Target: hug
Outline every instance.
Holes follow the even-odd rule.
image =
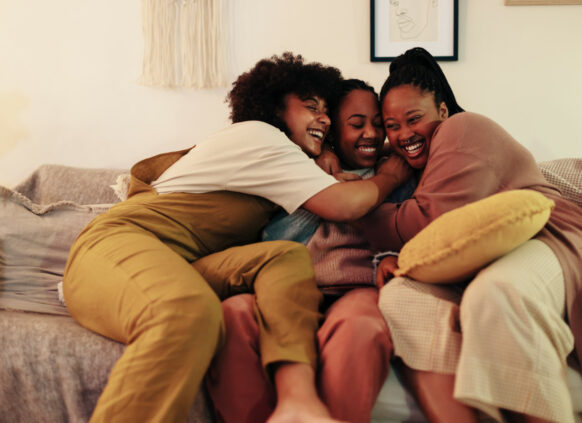
[[[513,422],[575,422],[565,371],[579,363],[582,339],[578,293],[582,282],[582,209],[545,178],[532,155],[496,122],[461,107],[436,60],[423,48],[412,48],[394,60],[379,94],[364,80],[344,78],[336,67],[307,62],[292,52],[263,59],[236,79],[227,97],[232,124],[192,147],[147,158],[133,165],[126,197],[86,225],[70,249],[62,283],[67,309],[81,326],[126,346],[111,372],[89,421],[96,422],[185,422],[198,391],[208,390],[217,422],[370,422],[377,397],[391,371],[395,370],[429,422],[474,422],[484,419]],[[470,265],[469,272],[436,279],[415,273],[415,266],[406,266],[412,248],[420,244],[422,260],[440,251],[440,240],[422,241],[429,231],[444,231],[458,240],[470,237],[480,256],[482,226],[466,216],[466,206],[499,220],[516,211],[514,220],[493,227],[498,244],[508,240],[507,226],[535,220],[526,236],[484,260],[453,260],[446,273]],[[453,225],[439,227],[447,216],[453,216]],[[435,261],[424,263],[433,276]]]

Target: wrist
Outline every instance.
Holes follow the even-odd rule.
[[[394,174],[390,173],[380,173],[376,175],[379,176],[379,180],[380,184],[379,186],[381,193],[385,193],[387,195],[401,183]]]

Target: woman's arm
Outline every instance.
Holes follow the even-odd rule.
[[[402,158],[393,155],[379,166],[376,176],[365,180],[344,182],[332,185],[308,199],[303,205],[305,209],[329,221],[344,222],[359,219],[377,206],[395,189],[412,176],[412,170]]]
[[[521,174],[520,166],[524,149],[495,123],[482,117],[467,113],[459,113],[441,124],[433,136],[431,143],[431,155],[412,198],[399,204],[384,203],[354,224],[364,235],[376,250],[398,250],[409,240],[436,218],[446,212],[508,188],[509,181]]]
[[[317,165],[321,168],[327,173],[334,176],[338,180],[342,182],[357,180],[361,180],[360,176],[354,173],[344,171],[341,166],[340,160],[334,152],[327,147],[324,146],[321,153],[318,157],[314,159]]]

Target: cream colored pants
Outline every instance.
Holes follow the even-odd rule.
[[[540,241],[531,240],[483,269],[470,283],[466,289],[460,286],[423,284],[406,278],[394,278],[381,290],[379,305],[391,331],[395,352],[410,368],[456,375],[454,397],[462,402],[475,407],[500,420],[500,409],[507,409],[561,423],[573,422],[572,404],[566,381],[566,358],[573,348],[573,336],[563,317],[565,304],[564,282],[560,264],[550,248]]]

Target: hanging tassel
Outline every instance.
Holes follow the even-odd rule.
[[[205,88],[222,87],[226,85],[225,71],[226,65],[226,53],[223,18],[222,0],[142,0],[144,43],[144,61],[140,82],[145,85],[168,87],[180,86],[184,87]]]
[[[164,87],[175,87],[177,78],[176,65],[176,33],[178,29],[177,21],[178,17],[178,0],[142,0],[142,16],[144,40],[144,56],[140,81],[144,85]]]
[[[222,6],[222,0],[183,0],[180,19],[181,49],[181,85],[185,87],[203,88],[220,87],[226,85],[224,72],[225,66],[225,43]]]

